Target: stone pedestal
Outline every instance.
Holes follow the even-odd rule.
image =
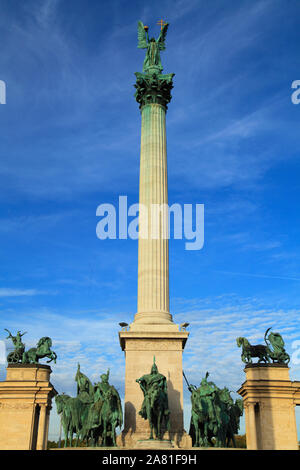
[[[135,445],[135,449],[162,450],[170,450],[175,448],[174,444],[169,440],[151,440],[147,439],[149,440],[141,440],[137,441]]]
[[[183,423],[183,386],[182,363],[182,352],[188,336],[188,332],[160,331],[151,331],[148,325],[148,331],[136,332],[119,332],[121,348],[125,351],[126,364],[125,379],[125,424],[123,433],[119,436],[118,445],[128,447],[136,447],[139,441],[146,441],[149,437],[150,431],[148,421],[144,420],[139,414],[143,400],[143,393],[139,385],[136,380],[145,374],[150,372],[153,362],[154,355],[159,372],[167,378],[168,400],[170,412],[170,434],[165,433],[163,439],[170,440],[177,446],[184,448],[189,448],[192,446],[190,437],[185,433]]]
[[[6,380],[0,383],[0,450],[42,450],[47,448],[49,421],[49,416],[51,408],[51,400],[57,393],[50,381],[51,368],[47,365],[35,364],[10,364],[7,368],[7,375]]]
[[[245,410],[247,448],[252,449],[275,450],[298,450],[296,422],[295,415],[295,405],[300,404],[300,382],[290,382],[289,369],[287,365],[271,364],[252,364],[246,366],[245,370],[246,376],[246,380],[238,391],[243,398]]]

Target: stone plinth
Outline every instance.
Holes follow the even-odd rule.
[[[300,382],[290,382],[289,369],[287,365],[271,364],[252,364],[246,366],[245,370],[246,376],[246,380],[238,391],[243,398],[245,410],[247,448],[252,449],[275,450],[298,450],[296,422],[295,415],[295,405],[300,403],[299,399],[300,395]]]
[[[57,393],[50,381],[51,368],[47,365],[35,364],[10,364],[7,368],[7,375],[6,380],[0,383],[0,450],[42,450],[47,448],[49,421],[49,416],[51,408],[51,400]]]
[[[125,352],[126,365],[125,376],[125,408],[124,431],[119,437],[118,441],[118,445],[128,447],[134,447],[138,445],[138,441],[146,441],[149,437],[150,431],[148,421],[144,420],[139,414],[143,400],[143,393],[139,385],[136,380],[145,374],[150,372],[153,362],[154,355],[159,372],[167,378],[168,400],[170,412],[170,435],[166,432],[162,439],[169,439],[173,441],[175,445],[183,448],[191,447],[191,441],[190,436],[186,435],[183,425],[183,386],[182,363],[182,352],[188,336],[188,332],[160,331],[151,331],[148,325],[148,331],[135,332],[120,332],[119,335],[121,347]]]
[[[137,449],[160,450],[167,450],[174,449],[174,444],[169,440],[154,440],[156,439],[151,440],[147,439],[149,440],[138,440],[135,445],[136,450]]]

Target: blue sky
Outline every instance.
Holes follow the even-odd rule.
[[[0,229],[0,328],[5,339],[4,328],[26,330],[25,346],[32,347],[41,336],[51,336],[59,360],[53,367],[52,382],[58,391],[75,394],[74,378],[77,364],[95,381],[110,365],[112,383],[124,394],[124,357],[118,342],[119,321],[131,322],[136,312],[137,288],[137,242],[132,240],[99,240],[96,236],[96,207],[102,203],[117,204],[119,195],[127,195],[130,204],[138,201],[140,113],[134,98],[134,72],[142,70],[144,51],[137,49],[137,21],[141,19],[155,36],[160,32],[156,23],[161,17],[170,23],[167,39],[167,50],[161,55],[165,73],[175,72],[173,95],[167,115],[169,202],[205,204],[205,244],[201,251],[186,251],[182,240],[170,240],[170,303],[174,322],[188,321],[190,334],[184,353],[184,370],[192,383],[198,384],[207,370],[216,383],[237,390],[245,377],[235,338],[240,335],[261,343],[266,328],[271,327],[283,334],[288,352],[293,355],[292,342],[300,338],[300,296],[299,149],[300,105],[291,104],[292,82],[300,78],[299,25],[300,6],[298,0],[216,0],[209,2],[202,0],[105,1],[61,0],[1,0],[0,25],[3,45],[0,57],[0,79],[5,81],[7,89],[6,105],[0,105],[1,138],[0,145],[1,224]],[[58,420],[53,410],[49,438],[57,436]],[[291,365],[291,379],[300,381],[300,366],[293,361]],[[185,421],[189,422],[189,393],[185,392]],[[4,379],[5,364],[1,364],[1,374]]]

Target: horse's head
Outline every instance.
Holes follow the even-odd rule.
[[[60,395],[56,395],[55,397],[55,401],[57,409],[57,413],[60,414],[62,412],[67,398],[70,398],[66,395],[64,394]]]
[[[50,337],[41,337],[37,345],[38,349],[40,347],[44,347],[42,346],[47,345],[48,349],[49,348],[52,346],[52,341]]]
[[[235,404],[237,407],[237,408],[239,411],[240,417],[243,413],[243,408],[244,410],[243,401],[242,399],[237,399],[235,403]]]
[[[245,343],[245,339],[247,342],[246,338],[242,337],[238,337],[236,340],[237,346],[240,347],[244,345]]]
[[[221,401],[229,405],[233,403],[233,401],[231,397],[229,389],[226,387],[222,389],[219,394],[220,396]]]

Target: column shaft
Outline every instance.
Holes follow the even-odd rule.
[[[164,106],[154,103],[143,105],[142,111],[141,153],[140,158],[140,187],[139,238],[138,263],[138,312],[135,318],[135,322],[158,324],[172,322],[172,318],[169,312],[169,270],[168,225],[168,212],[167,208],[168,200],[167,173],[166,133],[165,118],[166,110]]]
[[[37,450],[44,450],[45,448],[45,440],[46,420],[46,405],[42,404],[40,406],[40,413],[38,430],[37,445]]]
[[[258,449],[257,440],[257,430],[255,412],[255,403],[250,402],[249,401],[247,410],[248,412],[248,425],[246,430],[247,440],[247,448],[249,449],[256,450]]]

